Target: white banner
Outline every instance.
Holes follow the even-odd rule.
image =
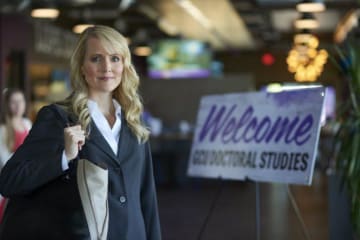
[[[188,169],[188,175],[195,177],[204,177],[242,180],[246,178],[257,181],[289,183],[310,185],[312,178],[315,162],[316,152],[319,139],[321,113],[323,108],[325,89],[318,87],[309,89],[286,91],[274,93],[259,92],[206,96],[201,99]]]

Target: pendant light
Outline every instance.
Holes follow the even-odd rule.
[[[73,29],[72,29],[74,33],[79,34],[80,34],[85,30],[90,27],[92,27],[95,25],[93,24],[78,24],[74,26]]]
[[[300,2],[296,5],[297,10],[300,12],[321,12],[325,10],[326,9],[325,5],[322,1],[318,0],[304,0]]]
[[[33,18],[43,18],[54,19],[58,17],[60,13],[60,11],[52,4],[43,2],[42,4],[38,3],[32,4],[32,8],[31,15]]]
[[[312,13],[306,12],[304,12],[299,19],[295,20],[295,28],[300,29],[314,29],[319,27],[319,23],[318,22]]]

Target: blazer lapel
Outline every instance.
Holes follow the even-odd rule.
[[[91,122],[91,127],[90,136],[88,141],[95,145],[101,150],[104,152],[110,157],[118,164],[119,164],[119,161],[117,157],[106,140],[103,136],[100,131],[97,127],[95,123],[92,120]],[[120,138],[121,140],[121,135]]]
[[[120,134],[120,138],[118,142],[118,145],[117,160],[118,158],[121,163],[122,159],[124,159],[125,155],[124,155],[127,151],[129,147],[130,138],[131,134],[129,132],[130,130],[125,119],[122,117],[121,129]],[[122,115],[124,115],[123,113]]]
[[[125,149],[128,149],[129,144],[130,136],[129,132],[130,130],[125,119],[125,114],[126,113],[122,112],[121,117],[122,122],[120,123],[122,124],[118,143],[118,151],[116,155],[115,154],[106,140],[103,136],[100,131],[97,127],[95,123],[91,120],[90,125],[90,129],[91,129],[90,133],[89,142],[95,145],[101,150],[107,154],[116,164],[120,165],[120,160],[124,158]],[[78,121],[77,117],[71,114],[67,114],[67,118],[70,122],[72,124],[76,124]]]

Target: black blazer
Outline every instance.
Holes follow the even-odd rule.
[[[64,136],[63,132],[66,125],[64,118],[74,123],[76,119],[56,105],[52,104],[41,109],[33,126],[27,138],[7,163],[0,174],[0,193],[4,196],[10,198],[0,229],[0,240],[34,239],[39,240],[90,239],[90,236],[81,203],[76,181],[76,160],[71,163],[68,170],[62,171],[61,159],[64,148]],[[154,182],[151,156],[149,143],[139,144],[123,117],[118,150],[119,154],[115,155],[95,124],[92,121],[90,135],[78,156],[101,165],[106,165],[109,171],[108,195],[109,207],[109,221],[108,240],[156,240],[161,239],[155,187]]]

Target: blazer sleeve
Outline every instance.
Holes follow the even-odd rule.
[[[19,195],[25,195],[30,193],[38,188],[64,174],[61,164],[61,158],[64,147],[63,124],[57,116],[53,106],[51,105],[42,108],[39,112],[36,120],[33,126],[24,142],[17,150],[7,162],[0,174],[0,192],[3,196],[8,197]]]
[[[141,205],[146,229],[147,239],[150,240],[160,240],[161,238],[160,222],[159,219],[158,208],[154,178],[153,173],[152,159],[151,155],[150,146],[148,142],[145,145],[145,159],[142,185],[141,190]]]

